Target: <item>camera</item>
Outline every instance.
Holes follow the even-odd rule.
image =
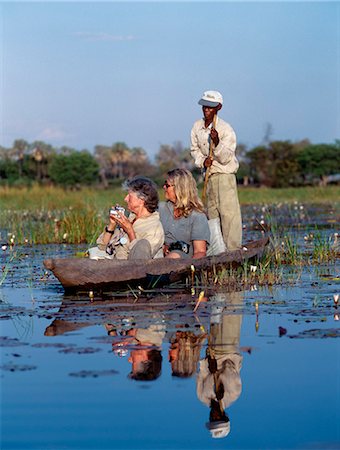
[[[110,208],[109,214],[112,215],[124,214],[125,210],[125,208],[119,205],[116,205],[114,208]]]

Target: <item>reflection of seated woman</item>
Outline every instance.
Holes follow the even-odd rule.
[[[130,356],[128,360],[131,364],[131,371],[129,375],[130,378],[139,381],[151,381],[157,379],[161,373],[161,365],[162,361],[161,348],[162,342],[165,335],[165,327],[163,323],[157,323],[157,322],[146,328],[133,328],[128,330],[124,337],[118,337],[112,344],[114,352],[118,354],[124,350],[130,349]],[[113,331],[117,337],[116,330],[108,330],[108,332],[111,336]]]
[[[164,184],[166,202],[160,203],[160,216],[165,235],[165,244],[163,248],[164,255],[169,258],[176,258],[187,257],[200,258],[206,256],[207,244],[209,244],[210,236],[208,221],[204,212],[204,208],[202,203],[198,196],[196,183],[191,173],[185,169],[175,169],[168,172],[167,179]]]
[[[199,361],[202,342],[206,336],[205,332],[198,335],[190,331],[177,331],[175,335],[171,338],[171,342],[169,352],[169,360],[171,364],[172,372],[172,376],[177,377],[185,378],[193,376],[197,370],[197,366]]]
[[[131,214],[127,218],[123,211],[117,211],[117,214],[110,214],[109,219],[109,223],[97,240],[98,247],[89,249],[89,255],[91,259],[148,259],[156,257],[162,257],[162,247],[164,240],[164,234],[158,211],[157,211],[159,199],[156,185],[150,179],[143,177],[137,177],[125,183],[128,193],[124,199]]]

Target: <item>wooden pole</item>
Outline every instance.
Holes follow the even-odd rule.
[[[205,203],[206,197],[207,183],[208,183],[210,168],[212,166],[210,166],[206,168],[204,183],[202,194],[202,199],[203,203]],[[209,154],[209,158],[211,158],[213,156],[214,144],[212,139],[210,138]],[[217,114],[215,114],[213,119],[213,123],[212,128],[215,128],[216,124]]]

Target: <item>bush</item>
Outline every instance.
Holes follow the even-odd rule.
[[[77,152],[75,151],[68,155],[57,155],[52,162],[49,169],[49,173],[51,180],[57,184],[69,187],[79,185],[90,185],[98,181],[99,173],[99,166],[96,160],[89,152],[85,151]]]

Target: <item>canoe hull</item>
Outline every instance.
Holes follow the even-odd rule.
[[[217,267],[230,264],[238,265],[247,260],[252,258],[261,256],[269,239],[266,237],[259,240],[246,243],[242,249],[236,251],[223,253],[219,255],[206,257],[199,259],[168,259],[164,258],[149,260],[136,260],[132,261],[122,260],[92,260],[88,258],[68,258],[48,259],[44,261],[44,266],[52,272],[66,290],[78,290],[101,289],[131,285],[142,284],[146,282],[150,284],[157,282],[157,288],[162,284],[166,284],[183,279],[190,273],[191,265],[194,265],[195,270],[205,270],[214,266]]]

